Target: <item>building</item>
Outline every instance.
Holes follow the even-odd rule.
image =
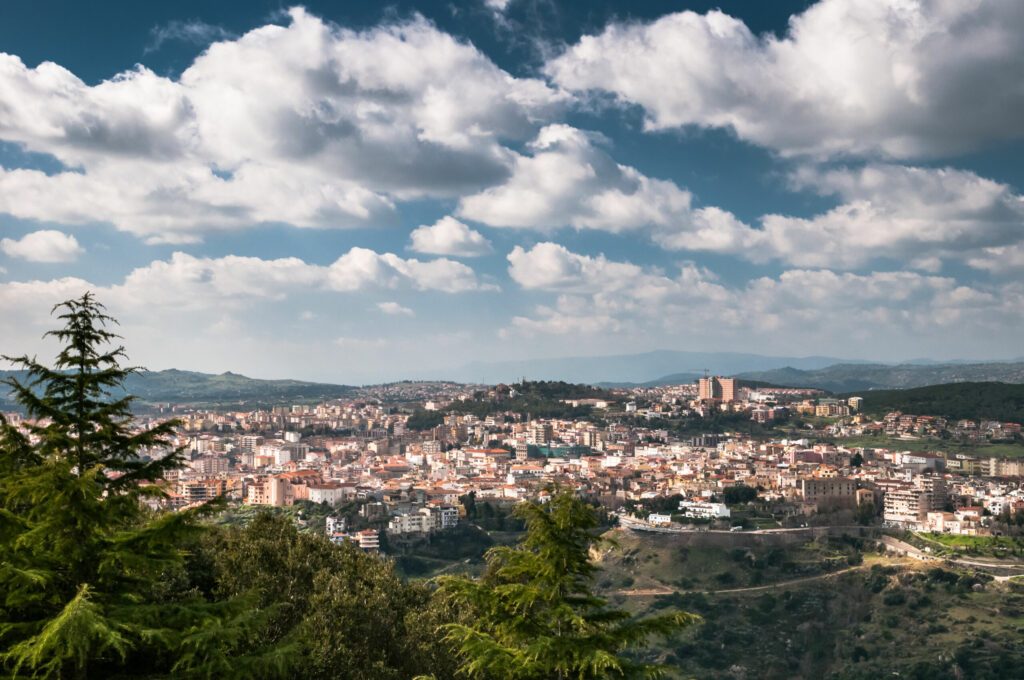
[[[362,550],[370,552],[377,552],[380,547],[378,531],[371,529],[367,529],[358,532],[356,534],[358,545]]]
[[[527,441],[531,444],[548,444],[553,438],[553,428],[550,423],[536,422],[530,423],[527,433]]]
[[[330,505],[336,505],[342,502],[345,497],[346,488],[343,484],[335,482],[327,482],[325,483],[308,485],[308,501],[315,503],[326,503]]]
[[[907,529],[918,529],[926,525],[928,512],[942,512],[947,500],[945,484],[940,477],[917,477],[913,482],[901,482],[881,484],[885,492],[883,502],[884,510],[883,518],[886,524]]]
[[[227,484],[225,479],[197,479],[193,480],[178,480],[176,491],[187,505],[198,502],[206,502],[225,494],[227,489]]]
[[[698,399],[702,401],[712,401],[726,403],[730,403],[736,400],[736,380],[733,378],[725,378],[717,376],[700,378],[698,388]]]
[[[731,516],[731,512],[726,504],[703,501],[688,501],[684,500],[679,502],[679,508],[684,516],[693,518],[708,519],[727,519]]]
[[[857,503],[857,486],[855,480],[844,478],[835,477],[831,478],[819,478],[801,479],[799,487],[804,503],[815,506],[815,510],[819,511],[841,508],[854,508]]]
[[[189,461],[188,465],[196,474],[205,475],[216,475],[228,472],[229,468],[229,462],[227,458],[218,456],[204,456]]]

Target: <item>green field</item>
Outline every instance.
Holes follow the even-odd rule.
[[[987,556],[999,558],[1012,557],[1024,557],[1024,537],[992,536],[969,536],[931,533],[927,532],[917,532],[913,535],[918,539],[918,545],[927,546],[937,550],[937,554],[954,554],[961,553],[973,556]]]

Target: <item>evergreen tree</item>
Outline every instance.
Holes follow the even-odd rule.
[[[90,293],[55,306],[64,327],[48,333],[62,345],[52,369],[27,356],[4,358],[25,370],[27,379],[5,381],[27,416],[25,432],[0,421],[0,671],[43,677],[101,677],[175,670],[181,673],[202,672],[231,652],[230,637],[243,635],[248,625],[240,602],[215,604],[191,597],[169,602],[158,599],[162,578],[183,559],[183,545],[203,529],[196,520],[203,510],[153,515],[142,502],[163,492],[152,483],[182,464],[181,451],[171,448],[172,421],[142,430],[132,427],[131,398],[124,393],[123,382],[134,369],[120,365],[126,354],[109,327],[114,322]]]
[[[592,591],[596,567],[590,560],[589,550],[596,540],[593,533],[598,524],[595,509],[566,491],[555,495],[547,504],[525,503],[518,505],[515,513],[526,522],[527,534],[520,546],[494,548],[487,553],[487,570],[480,581],[453,576],[443,579],[437,596],[468,609],[474,614],[471,621],[445,625],[448,640],[456,646],[463,674],[472,678],[498,678],[515,680],[625,678],[658,676],[661,668],[632,659],[625,652],[641,645],[653,635],[668,635],[699,620],[694,614],[678,613],[638,619],[612,607]]]

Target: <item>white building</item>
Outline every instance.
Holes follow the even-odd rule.
[[[726,504],[703,501],[685,501],[680,501],[679,508],[686,517],[705,519],[727,519],[732,515]]]
[[[330,505],[336,505],[344,500],[346,488],[340,483],[329,482],[321,484],[310,484],[308,487],[308,501],[315,503],[326,503]]]
[[[380,546],[379,539],[379,533],[375,530],[371,529],[367,529],[358,532],[356,534],[359,546],[362,550],[374,552],[378,551]]]

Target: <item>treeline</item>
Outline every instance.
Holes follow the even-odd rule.
[[[952,419],[993,420],[1016,422],[1024,422],[1024,385],[995,382],[963,382],[900,390],[869,391],[857,394],[864,398],[864,410],[878,417],[894,410],[917,415],[935,415]]]
[[[595,420],[592,407],[586,406],[573,406],[562,401],[573,399],[610,399],[614,397],[610,391],[589,385],[569,383],[562,381],[526,381],[510,386],[516,393],[514,397],[489,397],[486,392],[478,392],[473,399],[455,402],[448,407],[449,412],[475,415],[481,419],[492,413],[503,412],[517,413],[522,417],[573,419],[584,419]]]

